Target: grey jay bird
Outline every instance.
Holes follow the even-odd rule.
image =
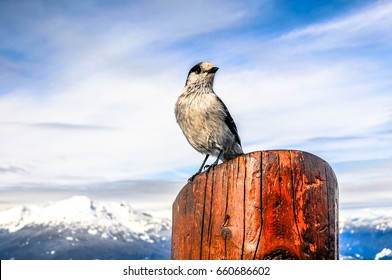
[[[210,155],[217,157],[215,162],[211,165],[205,167],[209,169],[217,164],[220,159],[224,162],[232,159],[239,155],[243,154],[240,138],[238,134],[237,128],[226,106],[213,90],[213,81],[218,68],[212,64],[207,62],[200,62],[190,69],[187,78],[185,86],[176,103],[175,108],[175,113],[176,119],[186,138],[192,147],[199,152],[206,155],[202,164],[197,173],[192,176],[189,181],[193,180],[195,176],[201,173],[207,160]]]

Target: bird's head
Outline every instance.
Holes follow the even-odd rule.
[[[216,72],[219,68],[208,62],[200,62],[191,68],[188,74],[186,85],[188,85],[198,83],[208,85],[208,84],[212,85],[213,83],[214,77]]]

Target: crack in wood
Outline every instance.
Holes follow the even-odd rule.
[[[260,206],[258,207],[261,211],[260,216],[260,227],[258,236],[257,241],[256,247],[253,256],[253,260],[255,260],[258,254],[262,233],[263,227],[263,210],[262,206],[263,190],[263,184],[264,170],[261,170],[260,183]],[[260,168],[262,168],[263,164],[263,152],[260,152],[259,163],[260,161]]]
[[[205,176],[206,176],[206,179],[204,181],[204,191],[203,208],[201,224],[201,228],[200,243],[200,249],[199,247],[200,253],[200,259],[202,259],[203,247],[204,226],[205,215],[206,207],[206,199],[207,191],[208,177],[211,170],[209,170]],[[215,167],[212,168],[212,174],[214,171]]]
[[[245,156],[244,161],[243,167],[242,169],[244,170],[243,189],[243,233],[241,255],[241,260],[243,259],[244,253],[245,244],[246,232],[246,190],[247,166],[247,159]],[[240,168],[239,164],[240,160],[241,159],[237,158],[238,163],[237,168],[237,174],[239,174]]]
[[[212,215],[214,191],[215,174],[215,172],[211,184],[211,194],[210,201],[209,216],[208,233],[208,259],[210,259],[211,248],[212,236]]]
[[[297,233],[301,243],[303,243],[303,239],[299,228],[298,221],[298,215],[296,207],[296,192],[294,184],[293,164],[292,152],[290,150],[290,167],[291,165],[290,172],[291,179],[292,195],[292,200],[294,215],[294,222],[296,227]]]

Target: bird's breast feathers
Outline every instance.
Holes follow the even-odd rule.
[[[176,111],[176,116],[179,123],[184,121],[191,122],[194,128],[200,127],[201,128],[205,127],[206,123],[204,122],[208,122],[212,119],[221,120],[223,108],[219,102],[217,102],[217,96],[213,93],[195,94],[191,96],[180,96],[177,102]]]

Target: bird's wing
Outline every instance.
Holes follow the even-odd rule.
[[[224,120],[226,124],[235,137],[236,142],[241,146],[241,142],[236,125],[228,110],[226,106],[221,99],[217,96],[218,100],[220,103],[223,109],[225,114],[225,118]]]

